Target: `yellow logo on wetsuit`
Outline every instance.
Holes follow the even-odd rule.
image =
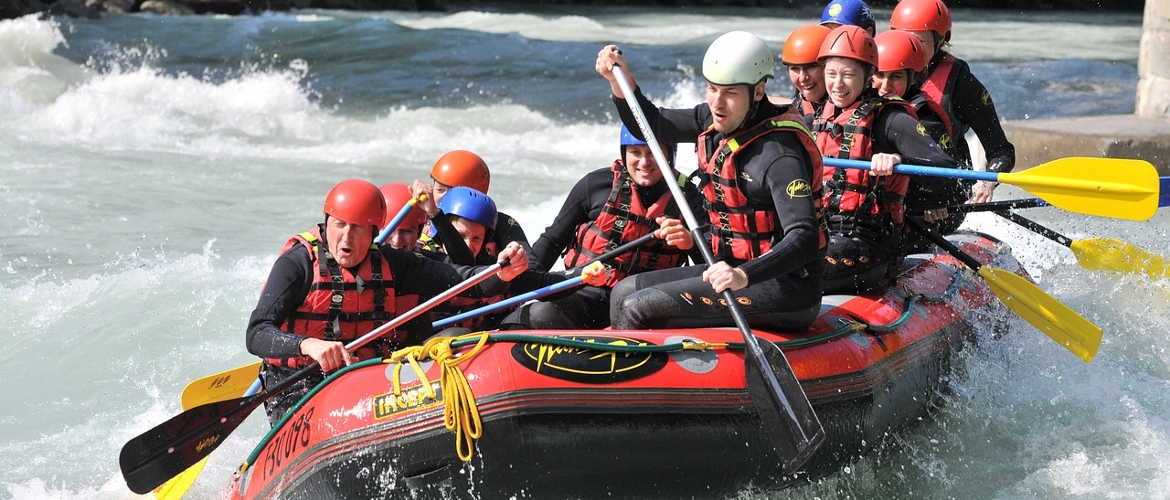
[[[924,137],[927,133],[926,129],[924,125],[920,123],[918,123],[916,127],[917,132]]]
[[[811,196],[811,188],[808,182],[802,179],[796,179],[787,184],[786,191],[790,198],[805,197]]]

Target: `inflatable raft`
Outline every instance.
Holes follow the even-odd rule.
[[[882,295],[825,297],[821,316],[806,333],[753,332],[783,349],[826,429],[828,439],[802,471],[783,475],[763,437],[746,386],[741,334],[733,328],[632,331],[526,331],[492,332],[430,342],[427,347],[353,365],[327,378],[265,436],[235,476],[229,490],[232,498],[462,498],[647,496],[651,497],[710,496],[735,492],[749,486],[772,488],[834,469],[880,441],[885,433],[909,425],[928,413],[945,389],[951,358],[966,342],[998,334],[1009,316],[983,282],[949,255],[910,255],[896,283]],[[983,234],[965,233],[947,237],[981,262],[1027,276],[1003,243]]]

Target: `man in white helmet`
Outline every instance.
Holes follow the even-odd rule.
[[[642,94],[630,77],[637,104],[641,106],[659,142],[697,143],[700,186],[711,225],[707,230],[717,264],[652,271],[631,276],[616,286],[611,295],[611,326],[624,329],[731,325],[731,318],[718,295],[725,289],[736,291],[737,299],[753,328],[795,331],[804,330],[819,314],[826,235],[820,209],[822,165],[814,140],[798,114],[768,101],[765,91],[766,80],[774,76],[773,52],[757,36],[737,30],[720,36],[709,46],[703,61],[703,76],[707,80],[706,103],[687,109],[658,109]],[[630,68],[617,46],[609,45],[599,52],[595,70],[608,80],[622,121],[634,133],[643,137],[611,70],[619,64],[629,76]]]

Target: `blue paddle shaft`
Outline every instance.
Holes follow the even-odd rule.
[[[995,182],[999,182],[999,174],[994,172],[985,172],[954,168],[935,167],[903,164],[899,164],[894,167],[894,173],[914,175],[925,175],[963,179],[968,179]],[[869,161],[843,159],[837,158],[823,157],[825,166],[870,170],[871,166]]]
[[[408,203],[404,205],[387,226],[380,232],[374,240],[374,244],[381,244],[397,227],[416,205],[408,202]]]
[[[582,284],[584,279],[581,275],[573,278],[540,288],[496,303],[490,304],[431,323],[433,328],[442,328],[466,319],[488,313],[521,303],[548,295]]]

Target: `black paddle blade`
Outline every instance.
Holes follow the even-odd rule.
[[[782,351],[773,343],[757,338],[763,356],[763,360],[753,359],[751,352],[745,353],[745,357],[748,391],[760,417],[768,441],[781,459],[784,473],[791,473],[806,462],[819,447],[825,438],[825,431]],[[761,369],[760,362],[766,363],[768,373]],[[773,383],[778,384],[778,391],[774,386],[770,388]]]
[[[193,465],[217,448],[230,433],[262,402],[263,398],[255,396],[209,403],[187,410],[127,442],[121,450],[119,459],[121,471],[130,490],[139,494],[145,494]]]

